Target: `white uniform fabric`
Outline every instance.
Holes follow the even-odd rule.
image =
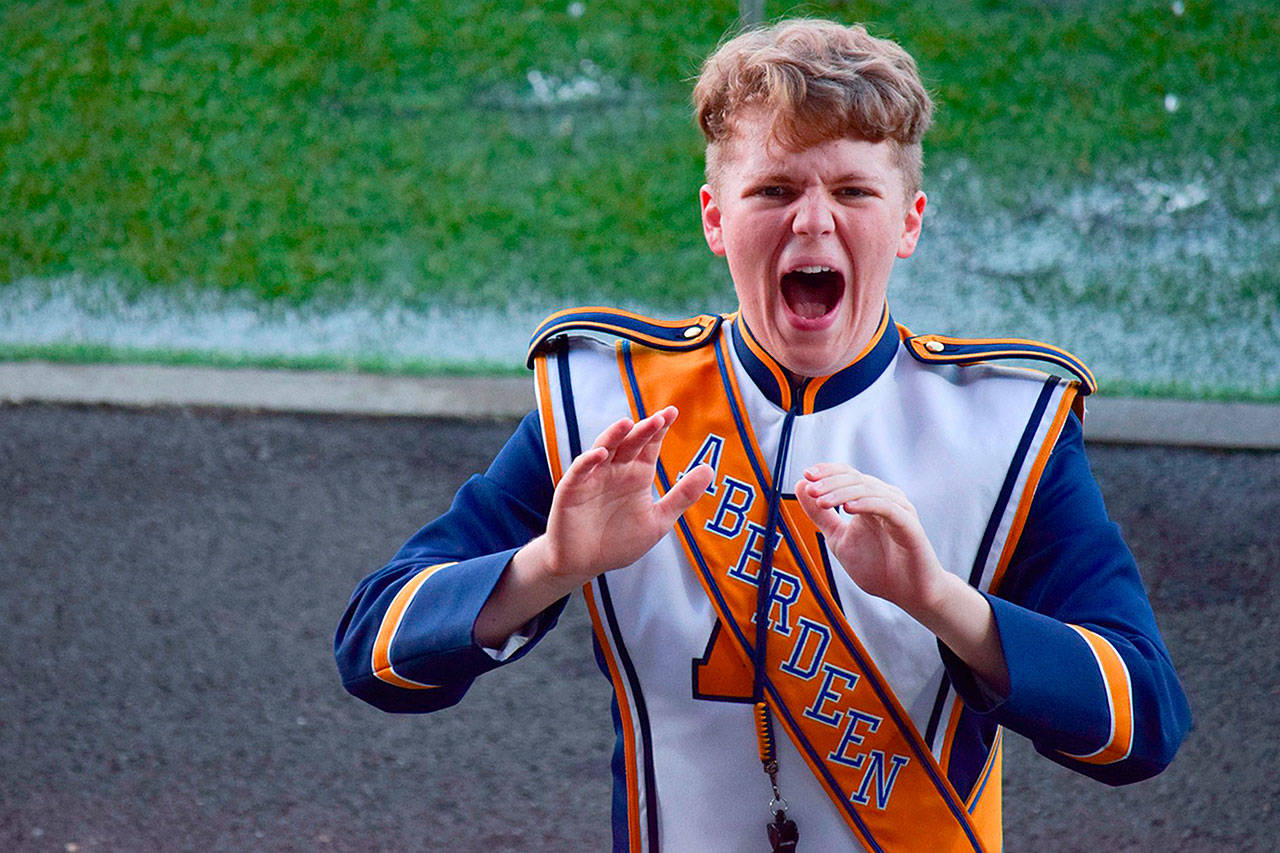
[[[920,364],[900,346],[889,365],[867,389],[828,409],[794,416],[784,471],[771,473],[788,495],[806,467],[819,462],[843,462],[902,489],[914,505],[944,568],[968,580],[994,512],[999,516],[977,587],[987,590],[1034,462],[1046,440],[1067,383],[1056,383],[1045,407],[1046,375],[986,365],[962,368]],[[634,777],[627,780],[645,815],[656,797],[656,823],[663,850],[736,851],[762,848],[771,792],[759,763],[750,705],[694,698],[690,664],[705,654],[715,621],[713,609],[672,532],[635,565],[609,573],[592,583],[600,626],[622,696],[618,706],[631,716],[638,759]],[[828,554],[843,612],[919,729],[924,733],[945,675],[935,637],[893,604],[861,592]],[[561,361],[546,360],[561,469],[571,464],[569,423],[575,419],[583,448],[617,418],[631,415],[615,347],[595,340],[575,338],[568,356],[570,401],[562,395]],[[787,737],[779,730],[780,784],[807,849],[850,849],[856,846],[850,831]],[[787,413],[769,400],[753,382],[733,346],[726,346],[750,423],[768,466],[777,456]],[[930,746],[939,756],[948,720],[943,716]],[[641,820],[642,848],[648,849],[649,824]],[[1005,484],[1016,461],[1012,491]],[[1001,503],[1002,490],[1015,498]]]

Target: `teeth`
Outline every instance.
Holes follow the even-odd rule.
[[[801,266],[792,271],[801,273],[812,274],[830,272],[835,272],[835,270],[829,267],[820,265],[811,265],[807,266]]]

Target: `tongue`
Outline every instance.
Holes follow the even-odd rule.
[[[822,317],[834,308],[839,298],[839,276],[833,273],[789,273],[782,277],[782,294],[790,310],[800,317],[810,319]]]

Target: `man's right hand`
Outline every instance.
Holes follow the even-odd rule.
[[[679,414],[670,406],[636,423],[623,418],[605,429],[590,448],[574,460],[555,489],[546,531],[515,554],[476,621],[475,637],[482,646],[500,647],[510,635],[551,604],[603,572],[633,563],[670,531],[677,518],[704,493],[714,474],[708,465],[698,466],[678,481],[664,496],[654,502],[652,490],[662,439]]]

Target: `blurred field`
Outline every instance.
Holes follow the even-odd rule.
[[[568,303],[605,302],[668,315],[733,306],[726,271],[705,249],[695,218],[701,142],[689,116],[688,90],[699,60],[734,22],[737,3],[554,2],[134,2],[17,2],[0,11],[0,152],[0,356],[283,364],[416,372],[518,365],[526,333],[542,313]],[[892,304],[899,318],[922,330],[1039,336],[1078,350],[1113,392],[1280,399],[1280,50],[1280,13],[1266,0],[1147,2],[938,0],[918,5],[881,2],[767,4],[767,13],[808,13],[868,23],[911,49],[942,106],[927,141],[928,226],[920,252],[898,270]]]

